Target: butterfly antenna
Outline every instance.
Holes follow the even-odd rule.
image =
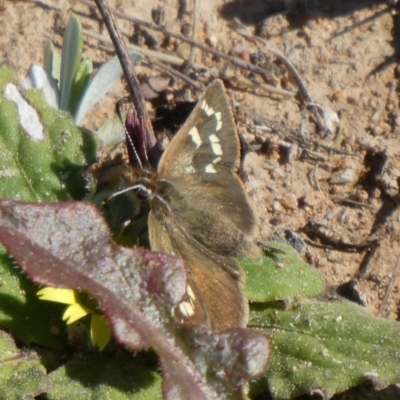
[[[142,184],[137,184],[120,190],[116,192],[115,192],[106,198],[105,203],[109,202],[112,199],[122,194],[135,190],[139,190],[144,197],[145,198],[149,198],[152,194],[151,190],[146,187]]]

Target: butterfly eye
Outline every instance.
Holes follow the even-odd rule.
[[[137,185],[136,193],[139,200],[147,201],[150,197],[152,193],[152,191],[148,188],[142,185]]]

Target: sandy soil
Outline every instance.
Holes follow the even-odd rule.
[[[220,76],[228,85],[228,92],[236,107],[239,129],[257,150],[247,156],[245,166],[248,177],[247,187],[259,218],[258,237],[263,238],[290,229],[307,243],[305,255],[331,285],[342,285],[351,281],[357,283],[358,294],[374,313],[378,313],[399,256],[400,213],[398,208],[400,164],[399,66],[399,35],[397,6],[384,1],[353,0],[343,1],[260,1],[228,1],[198,2],[195,40],[223,53],[257,65],[266,70],[264,78],[234,66],[229,62],[199,50],[195,52],[193,73],[204,82]],[[31,63],[42,64],[42,46],[45,38],[51,38],[59,48],[71,7],[80,16],[85,29],[106,36],[105,27],[98,21],[96,12],[77,2],[48,0],[44,1],[3,1],[0,5],[0,61],[13,62],[22,80]],[[228,27],[228,21],[236,17],[287,57],[297,69],[313,103],[329,108],[340,115],[340,125],[330,133],[320,133],[310,110],[305,109],[296,85],[283,64],[271,53],[249,42]],[[163,10],[165,28],[173,33],[190,32],[194,22],[193,2],[153,0],[142,1],[114,0],[111,5],[125,14],[152,22],[152,10]],[[119,25],[132,41],[149,46],[154,39],[153,49],[187,59],[189,47],[160,33],[147,30],[137,31],[128,21],[119,19]],[[88,128],[97,128],[107,118],[113,116],[114,102],[126,94],[122,83],[114,88],[84,123]],[[84,56],[98,63],[104,62],[111,54],[101,42],[86,36]],[[395,285],[380,315],[393,319],[399,319],[400,280],[395,278]],[[138,70],[142,79],[167,73],[141,65]],[[319,222],[318,235],[306,233],[308,221]],[[276,94],[260,87],[266,84],[287,91],[287,95]],[[377,248],[369,245],[375,240],[379,241]],[[173,88],[183,86],[178,79]]]

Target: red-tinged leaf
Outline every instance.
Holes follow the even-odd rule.
[[[18,263],[35,282],[47,285],[85,290],[93,294],[110,320],[116,338],[130,349],[138,350],[148,347],[154,348],[160,356],[164,379],[164,395],[166,399],[240,399],[244,397],[243,388],[246,382],[264,374],[268,357],[268,341],[264,335],[245,329],[236,329],[214,335],[201,327],[187,327],[177,326],[171,312],[179,303],[186,290],[186,272],[183,262],[179,259],[163,254],[118,246],[111,238],[109,231],[98,211],[91,204],[74,202],[62,203],[26,203],[0,200],[0,239]]]

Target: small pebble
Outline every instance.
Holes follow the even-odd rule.
[[[357,201],[364,202],[366,202],[367,201],[369,197],[368,193],[364,190],[358,190],[356,193],[355,197]]]
[[[330,183],[333,184],[346,184],[352,182],[354,178],[354,172],[351,168],[346,168],[345,170],[339,173],[332,175],[330,179]]]
[[[210,47],[215,48],[218,42],[218,41],[215,35],[210,35],[206,40],[207,43]]]
[[[317,261],[317,268],[323,268],[327,266],[328,264],[328,259],[325,257],[320,257]]]
[[[282,207],[280,202],[278,201],[274,201],[272,205],[273,210],[276,211],[282,211]]]
[[[281,203],[283,207],[290,210],[294,210],[298,208],[298,201],[296,197],[293,193],[288,193],[284,195],[281,200]]]

